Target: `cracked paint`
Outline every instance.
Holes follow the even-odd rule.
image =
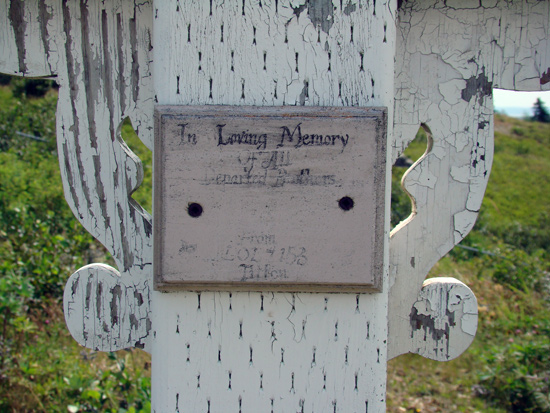
[[[292,7],[293,11],[297,18],[299,18],[302,12],[307,9],[307,13],[308,17],[314,25],[315,27],[319,27],[324,32],[328,34],[333,24],[334,17],[333,16],[334,9],[332,0],[320,0],[314,1],[306,0],[306,2],[296,7]],[[348,15],[355,10],[354,5],[350,5],[350,1],[343,12]]]
[[[455,181],[459,182],[468,183],[470,179],[470,167],[468,166],[453,166],[451,169],[451,176]]]
[[[471,98],[475,96],[478,100],[479,105],[483,105],[483,99],[487,96],[492,96],[492,82],[489,81],[485,73],[485,67],[481,72],[478,76],[473,76],[466,80],[466,84],[465,88],[461,92],[461,98],[466,101],[470,103]]]
[[[78,342],[91,348],[111,351],[133,346],[136,341],[143,347],[148,348],[150,324],[150,293],[146,279],[150,277],[152,257],[152,232],[151,217],[131,199],[130,195],[141,182],[142,173],[139,160],[128,149],[120,137],[120,126],[124,118],[130,118],[142,140],[151,148],[152,114],[151,40],[152,4],[147,1],[127,2],[122,6],[94,0],[89,2],[44,0],[33,2],[11,0],[0,5],[10,24],[1,27],[3,39],[14,39],[6,52],[10,59],[0,61],[0,71],[35,77],[56,75],[56,82],[60,85],[57,126],[60,163],[66,199],[79,220],[111,253],[122,273],[103,265],[84,267],[72,276],[65,291],[66,318],[69,329]],[[106,332],[105,326],[116,325],[137,333],[126,341],[115,331]]]
[[[420,355],[442,361],[453,359],[462,353],[473,341],[477,327],[477,302],[471,290],[461,282],[451,278],[443,277],[427,280],[424,284],[417,301],[413,305],[409,318],[411,329],[410,336],[413,343],[412,348]]]
[[[175,396],[179,392],[179,406],[189,402],[191,395],[183,386],[192,385],[194,404],[219,408],[219,394],[242,394],[243,412],[256,405],[256,410],[293,411],[302,404],[305,412],[326,409],[326,398],[337,401],[336,411],[365,411],[365,394],[369,399],[369,411],[383,411],[386,357],[385,314],[387,294],[360,295],[358,304],[356,294],[316,294],[252,293],[202,292],[198,311],[196,294],[178,291],[168,294],[154,293],[155,301],[153,355],[162,376],[175,383],[170,389],[160,384],[152,390],[164,393],[168,402],[158,401],[157,411],[173,409]],[[330,9],[320,9],[327,1],[292,0],[275,3],[262,2],[262,7],[246,7],[246,15],[242,16],[239,2],[225,2],[212,14],[197,1],[187,2],[185,13],[175,13],[175,2],[161,2],[155,27],[155,74],[159,104],[197,105],[206,104],[269,106],[297,105],[316,106],[386,106],[393,111],[392,85],[395,38],[395,27],[389,4],[349,0],[331,1]],[[350,377],[351,385],[347,387],[344,376],[346,357],[349,366],[358,366]],[[222,387],[212,378],[225,377]],[[186,352],[186,344],[201,351]],[[176,44],[177,48],[172,51],[163,44]],[[171,63],[166,65],[157,64],[167,57]],[[335,361],[326,368],[327,356]],[[177,314],[182,322],[177,333]],[[285,399],[277,397],[284,387]],[[230,391],[228,375],[232,371]],[[182,27],[178,32],[169,27]],[[205,37],[205,31],[215,35]]]
[[[23,0],[10,0],[9,11],[9,18],[15,38],[17,49],[19,72],[26,75],[28,68],[26,62],[26,57],[25,34],[27,23],[25,17],[25,13]]]
[[[398,42],[396,56],[396,96],[394,160],[414,137],[420,124],[429,124],[433,140],[432,151],[409,170],[403,181],[406,190],[415,198],[415,214],[392,233],[390,252],[393,271],[389,315],[391,356],[412,351],[435,357],[428,342],[413,349],[401,336],[412,328],[407,323],[416,298],[409,292],[420,288],[427,273],[438,260],[466,236],[475,223],[489,177],[493,155],[492,87],[520,90],[540,90],[542,83],[546,88],[550,64],[549,41],[549,3],[530,0],[510,2],[494,0],[487,2],[449,2],[436,6],[432,1],[403,2],[399,10]],[[474,314],[463,314],[465,330],[471,331]],[[438,176],[435,185],[427,186],[430,176]],[[409,267],[410,256],[415,256],[415,268]]]

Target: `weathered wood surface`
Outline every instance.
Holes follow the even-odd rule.
[[[142,141],[152,148],[152,127],[153,95],[151,69],[152,4],[145,1],[71,1],[49,0],[32,1],[14,0],[0,2],[0,71],[13,75],[54,77],[60,86],[57,125],[59,160],[66,199],[75,215],[88,231],[104,245],[114,257],[118,271],[103,265],[92,265],[79,270],[69,279],[64,298],[65,315],[69,329],[78,342],[88,347],[101,350],[114,350],[132,346],[148,348],[151,326],[149,289],[152,267],[152,232],[151,217],[130,196],[141,182],[142,170],[140,162],[120,138],[121,123],[128,116]]]
[[[410,321],[409,351],[430,359],[444,361],[450,360],[459,356],[473,341],[477,329],[478,313],[477,301],[473,292],[463,283],[453,278],[440,277],[428,279],[423,284],[419,295],[411,310]]]
[[[271,293],[184,292],[166,294],[159,300],[155,291],[153,303],[155,334],[153,341],[153,403],[158,411],[206,411],[216,412],[297,411],[375,412],[384,410],[386,365],[384,343],[386,337],[383,323],[377,318],[380,314],[379,303],[366,294],[311,294]],[[165,320],[155,318],[164,309]],[[162,342],[169,337],[170,343]]]
[[[199,310],[197,294],[187,292],[153,293],[153,403],[159,412],[180,409],[220,411],[382,411],[385,403],[388,286],[387,270],[383,274],[382,293],[367,294],[263,293],[201,293]],[[303,2],[264,1],[236,2],[208,2],[198,1],[182,3],[175,0],[156,3],[157,12],[154,24],[154,65],[155,87],[159,104],[182,105],[224,104],[231,105],[386,106],[392,119],[395,3],[382,1],[338,2],[320,1],[307,7]],[[388,242],[388,222],[382,242]],[[383,265],[387,269],[387,254]]]
[[[429,269],[471,230],[480,207],[492,160],[492,87],[520,90],[547,90],[549,78],[549,2],[543,1],[405,2],[397,14],[395,2],[317,1],[185,2],[175,0],[158,2],[118,1],[4,0],[0,2],[0,72],[28,76],[55,76],[60,86],[58,117],[58,148],[66,198],[79,221],[112,252],[119,270],[98,264],[82,268],[70,277],[64,299],[68,326],[77,341],[91,348],[110,350],[134,346],[153,349],[153,401],[158,411],[192,408],[216,411],[285,410],[380,411],[384,407],[386,359],[410,351],[438,360],[453,359],[470,344],[475,328],[475,296],[457,280],[432,280],[421,286]],[[429,151],[407,174],[404,185],[415,201],[414,215],[392,232],[381,294],[179,293],[164,294],[151,291],[151,218],[130,197],[141,180],[141,165],[120,138],[120,123],[128,116],[143,142],[150,147],[154,99],[163,104],[388,106],[388,119],[394,119],[395,133],[390,122],[388,134],[394,160],[413,138],[420,124],[425,124],[433,136]],[[155,86],[151,75],[153,27],[155,34]]]
[[[414,332],[411,307],[417,299],[411,292],[419,290],[429,269],[468,234],[476,220],[488,180],[493,156],[493,136],[492,87],[519,90],[541,90],[549,88],[550,46],[549,1],[526,1],[438,2],[422,0],[404,3],[399,12],[396,60],[396,100],[394,149],[393,160],[397,157],[414,137],[421,123],[429,130],[432,138],[426,155],[409,169],[403,180],[405,188],[414,200],[414,214],[392,231],[390,246],[389,358],[408,352],[414,352],[439,360],[451,359],[467,348],[472,338],[455,341],[448,346],[446,335],[437,340],[427,340],[423,349],[409,339]],[[455,348],[451,353],[439,352],[435,355],[433,348]]]

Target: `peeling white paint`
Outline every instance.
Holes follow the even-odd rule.
[[[549,23],[549,3],[527,0],[510,2],[494,0],[479,2],[444,4],[429,0],[404,2],[399,12],[396,60],[396,99],[394,149],[393,159],[397,157],[412,139],[420,124],[426,124],[432,133],[433,145],[430,154],[419,161],[403,180],[404,187],[415,200],[415,215],[393,231],[390,244],[391,283],[389,318],[389,352],[391,358],[408,351],[439,359],[442,355],[433,353],[434,341],[412,344],[408,339],[411,328],[407,321],[410,310],[416,299],[409,292],[419,289],[430,268],[471,230],[477,216],[489,177],[493,154],[492,87],[518,90],[547,90],[550,86],[547,73],[550,66]],[[468,313],[463,322],[465,331],[472,332],[473,315]],[[437,183],[426,187],[432,176],[437,176]],[[410,256],[415,256],[415,267],[410,269]]]
[[[404,177],[403,181],[409,183],[409,187],[416,185],[433,189],[436,184],[438,179],[437,176],[423,169],[423,162],[421,162],[411,168]]]
[[[458,244],[469,232],[473,227],[475,223],[475,219],[477,218],[477,212],[465,210],[457,213],[453,216],[454,223],[455,237],[455,244]]]
[[[439,91],[443,97],[444,100],[452,107],[460,102],[460,98],[461,92],[465,87],[466,83],[463,79],[452,79],[452,80],[439,84],[438,87]],[[448,116],[452,117],[457,114],[449,112]]]
[[[113,256],[119,271],[103,265],[82,268],[71,277],[65,292],[66,317],[70,331],[78,342],[96,349],[110,351],[135,346],[148,349],[150,340],[148,332],[151,326],[149,281],[152,269],[152,234],[151,217],[129,196],[140,184],[143,175],[140,160],[129,150],[120,137],[120,128],[123,120],[128,116],[138,135],[148,147],[152,147],[152,122],[153,96],[151,69],[152,3],[145,1],[82,2],[78,1],[43,0],[32,2],[14,1],[0,1],[0,18],[5,22],[0,27],[0,44],[2,48],[0,72],[32,77],[55,76],[60,87],[57,120],[58,151],[65,196],[70,207],[83,226],[106,247]],[[112,296],[109,291],[114,288],[119,292],[121,305],[114,306],[117,312],[105,311],[111,308]],[[99,305],[91,305],[90,296],[92,289]],[[88,290],[82,287],[90,278],[93,282]]]
[[[469,165],[464,165],[466,166],[455,166],[451,167],[451,176],[455,181],[459,182],[468,183],[470,178],[470,169]]]
[[[201,293],[201,310],[197,311],[197,294],[183,291],[166,294],[153,292],[153,310],[155,337],[153,341],[153,406],[159,411],[173,410],[177,394],[180,405],[192,410],[239,411],[239,396],[243,411],[380,411],[384,411],[385,401],[388,277],[386,260],[381,294],[352,294],[272,293],[263,295],[264,308],[260,310],[262,293]],[[274,106],[289,105],[324,106],[388,106],[388,118],[393,117],[393,67],[395,42],[395,2],[345,1],[290,2],[254,1],[244,3],[214,1],[211,15],[208,2],[194,1],[185,3],[185,11],[175,12],[178,1],[155,2],[158,13],[155,22],[155,87],[159,104],[208,104]],[[187,343],[193,348],[205,349],[200,353],[194,352],[188,364],[185,350]],[[323,17],[331,17],[328,32],[323,30]],[[249,362],[250,347],[253,353],[253,364]],[[238,338],[241,322],[244,337]],[[386,228],[383,242],[387,242],[388,224]],[[200,374],[200,389],[195,385]],[[221,43],[221,25],[225,37]],[[175,326],[179,317],[179,335]],[[229,370],[231,374],[231,391],[229,387]],[[220,347],[222,362],[218,362]],[[179,75],[179,94],[176,86]]]
[[[409,316],[411,329],[411,351],[425,357],[440,361],[447,361],[457,357],[468,348],[474,338],[477,327],[477,301],[471,290],[464,284],[454,278],[440,277],[426,280]]]

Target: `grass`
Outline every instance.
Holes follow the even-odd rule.
[[[120,402],[125,399],[128,404],[136,401],[136,395],[142,395],[141,405],[146,406],[149,398],[149,362],[138,352],[98,353],[78,346],[67,332],[59,302],[44,301],[37,306],[33,305],[29,311],[32,328],[20,335],[16,351],[11,356],[17,359],[17,364],[11,369],[9,378],[3,377],[0,411],[28,412],[81,411],[120,411]],[[146,389],[137,389],[140,385]]]
[[[501,412],[512,411],[509,403],[501,399],[494,400],[489,397],[492,386],[501,385],[497,383],[486,383],[499,375],[505,380],[517,381],[516,374],[520,373],[519,360],[514,364],[507,352],[513,352],[514,345],[522,347],[533,343],[542,348],[550,343],[548,332],[550,325],[550,316],[545,295],[541,293],[516,291],[494,282],[485,271],[482,258],[475,258],[466,265],[457,264],[453,257],[447,256],[436,265],[428,277],[447,276],[456,278],[466,283],[474,292],[478,301],[479,319],[477,335],[471,347],[457,359],[445,363],[428,360],[416,355],[401,356],[389,362],[388,387],[388,412],[410,411],[437,412],[443,411],[458,412]],[[544,381],[548,379],[550,363],[531,373]],[[506,357],[511,361],[510,365],[506,365]],[[525,373],[518,376],[525,377]]]
[[[518,221],[525,225],[537,225],[538,216],[547,212],[550,204],[550,136],[547,125],[533,122],[527,122],[496,115],[495,156],[492,172],[484,201],[483,208],[491,217],[492,224],[508,224]],[[505,122],[511,125],[510,134],[503,133],[501,125]]]

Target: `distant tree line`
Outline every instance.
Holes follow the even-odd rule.
[[[546,123],[550,123],[550,114],[545,106],[543,102],[540,98],[538,98],[533,107],[533,115],[531,119],[535,121]]]

